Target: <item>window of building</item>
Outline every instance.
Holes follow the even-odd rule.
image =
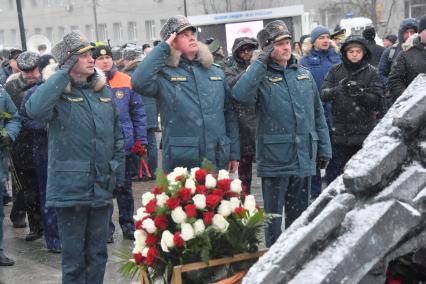
[[[11,39],[12,45],[16,45],[18,42],[17,31],[16,29],[12,29],[10,30],[11,34]]]
[[[31,0],[31,4],[32,8],[38,7],[37,6],[37,0]]]
[[[11,9],[11,10],[15,8],[15,4],[14,6],[15,0],[9,0],[9,9]]]
[[[41,34],[42,33],[42,29],[40,28],[35,28],[34,31],[35,34]]]
[[[98,27],[99,39],[97,40],[102,41],[107,41],[108,37],[107,26],[106,24],[99,24]]]
[[[156,36],[155,31],[155,24],[154,20],[147,20],[146,22],[145,20],[146,37],[147,40],[154,40]]]
[[[120,23],[113,23],[113,39],[115,43],[119,43],[123,42],[123,33],[122,24]]]
[[[49,40],[49,41],[53,42],[53,28],[51,27],[47,27],[46,30],[46,36]]]
[[[62,39],[65,35],[65,27],[61,26],[59,26],[58,29],[58,40],[62,40]]]
[[[410,1],[405,1],[405,16],[408,17],[413,18],[417,18],[417,19],[426,14],[426,2],[423,0],[408,0]]]
[[[86,24],[85,27],[85,36],[89,39],[87,40],[93,41],[95,37],[95,33],[94,30],[93,25],[89,24]]]
[[[136,22],[128,22],[128,28],[127,26],[128,36],[128,40],[131,41],[136,41],[137,39],[137,27]]]
[[[4,30],[0,30],[0,46],[3,46],[5,43],[5,34]]]
[[[70,28],[71,31],[78,31],[79,30],[78,26],[75,26],[73,24]]]

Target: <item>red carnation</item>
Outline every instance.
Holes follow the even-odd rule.
[[[238,207],[234,209],[234,212],[240,217],[242,217],[243,213],[247,211],[244,207]]]
[[[155,212],[156,205],[157,203],[156,199],[152,199],[146,204],[145,208],[145,212],[147,213],[150,213],[151,214]]]
[[[166,202],[166,206],[171,210],[175,209],[176,208],[180,205],[180,201],[181,202],[179,198],[169,198]]]
[[[205,225],[208,225],[212,223],[213,215],[214,217],[214,212],[208,211],[209,212],[204,212],[203,215],[203,220]]]
[[[222,199],[222,197],[217,195],[211,194],[206,196],[206,204],[209,208],[213,208],[212,209],[216,207]]]
[[[206,187],[203,185],[197,185],[196,188],[196,194],[206,194]]]
[[[147,246],[155,246],[157,245],[159,240],[158,237],[153,234],[148,234],[146,239],[145,242]]]
[[[189,204],[184,207],[184,209],[186,214],[188,218],[191,218],[196,217],[197,213],[196,208],[196,206],[192,204]]]
[[[187,188],[181,188],[181,190],[179,192],[179,197],[180,197],[182,201],[187,201],[191,199],[192,197],[191,189]]]
[[[145,256],[144,258],[140,252],[138,253],[133,254],[134,259],[136,264],[140,264],[145,260]]]
[[[150,247],[148,250],[146,259],[146,263],[151,266],[155,261],[156,257],[157,259],[158,253],[158,252],[156,248],[154,247]]]
[[[155,227],[156,226],[158,230],[164,230],[168,227],[167,226],[168,221],[166,216],[164,215],[159,215],[154,218]]]
[[[139,220],[135,222],[135,226],[136,230],[142,230],[143,229],[142,226],[142,220]]]
[[[203,184],[205,183],[205,179],[207,174],[208,174],[208,171],[204,169],[200,169],[195,172],[195,178],[198,183]]]
[[[217,189],[213,189],[211,192],[211,194],[216,195],[222,198],[223,199],[224,194],[225,196],[225,192],[221,189],[215,188]]]
[[[159,186],[155,187],[153,190],[153,194],[158,195],[156,194],[161,194],[163,191],[163,187]]]
[[[217,187],[225,191],[229,191],[230,189],[230,185],[233,180],[231,179],[222,179],[217,182]]]
[[[176,247],[180,247],[184,246],[184,241],[181,237],[181,233],[179,232],[175,232],[174,235],[173,240],[174,244]]]
[[[179,181],[183,180],[184,176],[182,175],[178,176],[175,178],[175,181]]]

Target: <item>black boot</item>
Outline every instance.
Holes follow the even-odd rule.
[[[0,266],[13,266],[15,262],[11,259],[6,256],[2,251],[0,254]]]

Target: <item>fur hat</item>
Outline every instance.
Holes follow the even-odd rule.
[[[389,40],[392,44],[395,44],[398,39],[398,37],[396,35],[392,34],[385,36],[384,40],[385,39]]]
[[[23,51],[19,49],[11,49],[9,52],[9,60],[13,60],[12,59],[16,60],[18,57]]]
[[[276,20],[269,23],[260,31],[258,32],[257,37],[257,38],[262,49],[267,46],[273,42],[275,42],[279,41],[283,39],[291,39],[292,37],[284,21],[280,20]]]
[[[326,34],[330,35],[330,31],[326,27],[322,26],[316,26],[311,32],[310,38],[312,43],[314,43],[318,37],[319,37],[324,34]]]
[[[38,65],[39,56],[37,53],[29,51],[25,51],[18,56],[16,60],[17,62],[17,66],[21,71],[28,72],[34,70]]]
[[[138,58],[142,55],[142,51],[140,49],[134,48],[127,48],[123,49],[123,58],[124,60],[128,60],[130,61],[134,60]]]
[[[196,30],[195,26],[191,25],[187,18],[186,17],[181,15],[170,17],[161,29],[160,34],[160,35],[163,40],[167,40],[167,39],[172,33],[176,32],[177,34],[189,28],[190,28],[195,34]]]
[[[110,47],[105,45],[99,45],[101,46],[97,46],[92,52],[92,56],[95,61],[98,57],[106,55],[110,56],[112,58],[113,56],[112,51]]]
[[[58,42],[52,49],[51,53],[58,61],[59,65],[63,65],[68,58],[72,55],[84,53],[95,48],[93,44],[88,41],[85,36],[77,32],[73,31],[65,35],[62,41]]]
[[[122,48],[120,46],[116,46],[111,49],[112,55],[113,60],[118,60],[122,58],[123,56],[122,52]]]
[[[362,33],[362,36],[367,40],[374,40],[376,35],[376,32],[374,27],[370,26],[368,27],[366,27]]]

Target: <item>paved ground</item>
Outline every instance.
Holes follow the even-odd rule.
[[[17,229],[13,228],[9,218],[6,216],[4,224],[4,239],[5,251],[7,255],[16,261],[15,266],[9,267],[0,267],[0,284],[12,284],[25,283],[38,284],[61,283],[61,255],[49,253],[45,247],[44,238],[33,242],[26,242],[24,238],[28,232],[28,228],[24,229]],[[115,207],[113,218],[116,228],[115,239],[115,243],[108,246],[110,256],[107,265],[107,269],[104,283],[108,284],[129,283],[137,283],[137,281],[124,280],[118,271],[119,266],[117,263],[118,259],[112,255],[114,251],[117,251],[132,247],[133,241],[123,240],[118,222],[117,210]],[[148,190],[153,188],[153,182],[138,182],[134,184],[135,208],[141,207],[141,195]],[[262,204],[260,186],[260,179],[254,178],[253,190],[257,200]],[[5,206],[5,215],[9,216],[11,205]]]

